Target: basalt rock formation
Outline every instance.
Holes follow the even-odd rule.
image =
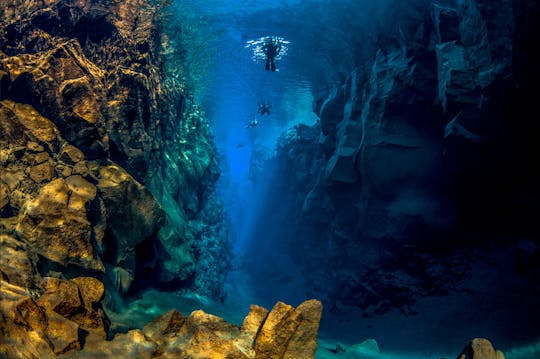
[[[48,352],[58,354],[84,346],[84,336],[91,334],[104,339],[109,335],[109,321],[101,304],[104,295],[110,304],[118,297],[127,297],[151,286],[170,291],[192,290],[216,297],[223,295],[222,287],[228,266],[228,245],[219,202],[213,190],[219,174],[216,152],[204,115],[191,99],[185,83],[165,69],[171,46],[160,26],[166,4],[158,1],[21,1],[1,0],[0,5],[0,210],[1,352],[9,357],[26,347],[30,357],[46,357]]]
[[[184,83],[164,70],[169,49],[166,34],[159,32],[160,17],[165,4],[140,1],[115,3],[96,1],[76,1],[22,2],[2,1],[0,30],[0,96],[1,104],[0,145],[2,168],[0,183],[0,210],[3,232],[40,259],[34,264],[40,274],[45,275],[50,271],[71,272],[68,276],[89,275],[100,277],[121,293],[143,289],[151,277],[154,285],[167,289],[194,288],[205,294],[222,296],[222,278],[227,270],[227,239],[222,227],[221,207],[214,194],[213,186],[219,175],[216,153],[203,113],[190,99]],[[210,256],[201,255],[208,241],[219,251]]]
[[[344,83],[325,98],[315,101],[314,110],[321,120],[312,127],[300,125],[283,134],[277,146],[277,154],[263,168],[253,172],[254,184],[265,183],[273,171],[277,173],[263,213],[257,243],[272,243],[272,247],[286,248],[318,298],[328,298],[324,308],[338,312],[357,306],[368,317],[397,308],[407,315],[415,314],[414,304],[421,298],[460,292],[501,293],[507,291],[502,283],[507,276],[520,288],[521,298],[537,298],[540,245],[536,220],[540,207],[537,173],[531,168],[538,159],[538,122],[531,119],[537,114],[539,71],[534,62],[538,57],[538,4],[533,1],[499,1],[467,0],[462,1],[412,2],[406,11],[386,18],[388,27],[377,43],[367,64],[360,63]],[[470,287],[467,283],[476,264],[494,253],[499,253],[495,264],[488,264],[501,280],[494,285]],[[540,313],[531,299],[526,303],[508,302],[507,306],[530,306],[532,316],[540,319]],[[265,220],[280,224],[263,227]],[[267,272],[259,275],[280,277]]]

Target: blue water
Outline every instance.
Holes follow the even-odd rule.
[[[311,125],[318,121],[312,109],[313,100],[340,83],[350,71],[360,64],[354,63],[369,46],[373,32],[385,27],[385,12],[406,10],[409,2],[386,0],[322,0],[316,1],[280,0],[218,0],[177,0],[173,5],[179,20],[191,24],[189,56],[190,84],[195,91],[196,100],[206,112],[220,153],[223,173],[219,184],[230,222],[235,267],[226,285],[227,293],[226,303],[218,304],[194,299],[183,304],[186,310],[200,306],[235,322],[241,320],[251,302],[270,307],[279,299],[296,306],[301,300],[310,299],[310,291],[294,271],[294,258],[265,256],[264,266],[279,265],[279,273],[290,272],[278,287],[245,271],[244,260],[257,249],[263,254],[273,250],[272,243],[258,243],[255,234],[261,212],[270,195],[271,186],[280,179],[269,176],[264,184],[254,191],[250,179],[250,167],[254,151],[273,153],[277,138],[289,128],[300,123]],[[358,356],[378,358],[455,356],[480,326],[469,328],[452,315],[468,300],[458,296],[451,303],[435,298],[418,303],[424,316],[413,318],[405,317],[395,310],[380,318],[363,319],[360,312],[323,318],[319,358],[334,357],[324,348],[332,348],[338,342],[352,344],[375,337],[386,355]],[[263,61],[255,56],[249,43],[269,35],[279,36],[287,41],[288,52],[276,62],[278,71],[265,71]],[[271,103],[271,115],[261,115],[256,111],[260,102]],[[254,118],[260,122],[255,128],[245,128]],[[485,322],[487,333],[492,322]],[[273,263],[267,259],[278,258]],[[254,283],[261,287],[254,290]]]
[[[196,36],[201,39],[202,47],[193,49],[197,60],[204,58],[204,63],[194,63],[191,67],[205,74],[194,85],[199,91],[198,100],[202,102],[213,127],[216,144],[222,155],[227,178],[226,193],[238,193],[239,197],[224,199],[234,203],[240,202],[246,211],[238,219],[232,214],[233,224],[238,236],[235,242],[236,253],[242,253],[244,245],[250,236],[251,221],[244,216],[255,216],[256,199],[250,191],[249,170],[251,155],[254,148],[272,152],[276,141],[282,132],[298,123],[313,124],[317,119],[311,108],[314,96],[331,88],[340,81],[353,65],[349,31],[359,31],[362,26],[359,21],[383,6],[375,1],[246,1],[189,1],[177,2],[178,14],[199,26]],[[281,36],[289,42],[287,54],[277,61],[277,72],[264,71],[264,61],[254,59],[252,48],[248,43],[269,35]],[[271,115],[260,116],[257,112],[259,102],[271,103]],[[246,125],[256,117],[259,121],[259,126],[245,130]]]

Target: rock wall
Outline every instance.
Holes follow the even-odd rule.
[[[181,49],[174,48],[163,25],[169,15],[165,2],[140,0],[115,2],[107,1],[2,1],[0,6],[0,357],[49,357],[85,347],[85,337],[94,336],[100,340],[110,339],[110,322],[102,305],[104,298],[110,307],[149,287],[172,291],[190,290],[217,298],[223,295],[223,281],[228,269],[228,240],[220,203],[213,188],[219,174],[216,152],[204,114],[193,101],[179,71],[170,62],[182,63]]]
[[[396,307],[406,314],[415,314],[414,305],[418,299],[469,290],[461,283],[470,276],[473,263],[494,248],[503,248],[506,258],[493,269],[527,281],[522,293],[537,293],[539,241],[534,219],[539,209],[538,176],[531,167],[538,158],[538,143],[534,138],[539,126],[532,118],[539,112],[534,104],[538,101],[536,56],[538,27],[532,19],[538,15],[538,5],[531,1],[499,1],[465,0],[441,2],[418,2],[406,12],[386,17],[389,36],[381,36],[370,61],[357,67],[343,84],[324,99],[315,101],[314,110],[321,120],[314,127],[300,125],[285,133],[277,144],[277,154],[253,178],[256,185],[264,186],[272,171],[276,171],[267,206],[260,217],[274,222],[257,234],[257,242],[252,250],[260,252],[261,243],[271,242],[277,253],[282,247],[299,266],[314,296],[327,299],[326,307],[339,312],[349,306],[360,307],[366,316],[384,313]],[[270,279],[276,275],[264,272]]]
[[[13,252],[0,254],[0,274],[10,283],[42,291],[42,279],[51,276],[69,279],[79,276],[92,276],[104,282],[106,287],[121,294],[134,293],[150,286],[168,290],[195,289],[205,295],[222,296],[222,280],[227,271],[227,234],[222,225],[221,207],[213,188],[219,174],[215,148],[203,113],[190,98],[185,84],[175,74],[165,70],[172,48],[160,26],[166,11],[166,3],[139,0],[120,2],[98,1],[53,1],[1,1],[0,7],[0,226],[4,244]],[[215,265],[221,275],[213,273]]]

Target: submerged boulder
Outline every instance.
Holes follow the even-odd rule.
[[[32,357],[48,358],[77,349],[81,349],[84,345],[84,337],[89,334],[105,339],[108,328],[108,319],[101,308],[101,301],[103,293],[103,284],[94,278],[79,277],[68,281],[55,278],[45,278],[43,286],[47,289],[41,296],[31,293],[22,287],[9,284],[5,280],[0,280],[0,312],[2,337],[0,341],[0,356],[11,359]]]
[[[469,342],[469,343],[458,356],[457,359],[505,359],[504,353],[498,350],[495,350],[493,346],[489,340],[482,338],[475,338]]]
[[[222,318],[197,310],[186,317],[174,309],[163,314],[152,321],[141,330],[135,329],[123,334],[118,334],[110,341],[100,339],[93,335],[89,335],[82,350],[73,350],[61,356],[63,358],[85,358],[127,356],[141,358],[168,357],[223,359],[221,358],[248,359],[305,359],[314,358],[317,347],[318,326],[321,318],[322,306],[318,300],[309,300],[299,305],[296,309],[284,303],[278,302],[270,312],[261,307],[251,306],[250,312],[241,327],[228,323]]]

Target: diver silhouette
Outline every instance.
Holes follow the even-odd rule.
[[[254,119],[244,127],[247,129],[258,126],[259,123],[257,119]]]
[[[271,111],[270,112],[271,106],[272,105],[264,102],[259,104],[259,109],[258,111],[260,115],[270,115]]]
[[[275,58],[280,52],[282,48],[281,41],[279,38],[272,36],[265,38],[264,43],[262,46],[262,50],[266,57],[265,70],[276,71]]]

